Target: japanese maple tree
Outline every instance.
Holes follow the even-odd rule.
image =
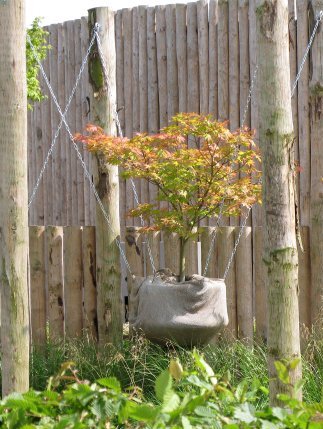
[[[89,151],[101,155],[109,163],[122,166],[124,170],[122,174],[126,178],[144,179],[157,186],[158,192],[157,201],[146,204],[141,204],[129,212],[132,217],[142,215],[148,224],[142,230],[165,230],[178,233],[180,241],[180,257],[179,278],[182,282],[185,278],[185,247],[190,237],[196,233],[196,228],[202,219],[218,216],[220,212],[225,216],[238,216],[244,207],[248,207],[260,200],[259,172],[256,165],[260,159],[259,153],[252,139],[253,133],[246,128],[231,132],[225,123],[214,120],[209,116],[204,116],[193,113],[182,113],[173,117],[172,123],[158,134],[137,134],[132,139],[107,136],[99,126],[87,125],[87,135],[76,134],[76,140],[85,143]],[[159,204],[162,200],[167,202],[166,207]]]

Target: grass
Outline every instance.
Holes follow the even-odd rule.
[[[98,352],[95,344],[89,337],[85,336],[80,339],[67,341],[64,343],[48,344],[44,347],[33,350],[31,365],[31,386],[37,390],[44,389],[49,377],[58,372],[61,364],[66,361],[73,361],[78,369],[80,378],[92,381],[101,377],[116,376],[125,388],[136,385],[141,389],[148,400],[153,396],[154,380],[159,373],[167,367],[170,357],[178,356],[184,367],[192,367],[192,359],[188,350],[169,344],[166,348],[153,344],[138,336],[134,341],[126,340],[120,350],[109,346]],[[230,377],[230,383],[235,387],[241,380],[246,380],[251,383],[256,377],[264,386],[268,386],[268,381],[266,363],[266,347],[262,345],[256,345],[252,348],[237,340],[233,341],[222,340],[218,345],[204,347],[205,358],[217,374]],[[323,341],[311,338],[304,349],[303,356],[304,400],[308,402],[320,401],[322,397],[323,375]],[[265,397],[260,400],[259,406],[264,405]]]

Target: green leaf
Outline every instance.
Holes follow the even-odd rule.
[[[261,429],[277,429],[277,425],[269,421],[262,420],[261,423]]]
[[[286,410],[279,407],[273,407],[272,410],[272,414],[281,421],[284,421],[288,415],[287,411]]]
[[[158,400],[163,401],[165,394],[171,390],[172,388],[172,378],[168,370],[169,369],[165,369],[157,378],[155,384],[155,392],[158,399]]]
[[[155,420],[157,416],[159,411],[158,407],[153,407],[152,405],[146,404],[138,404],[140,405],[135,404],[135,408],[134,406],[129,413],[129,417],[133,418],[135,420],[140,421],[144,421],[146,422]]]
[[[181,419],[181,421],[183,429],[192,429],[192,426],[189,420],[186,416],[182,416]]]
[[[104,387],[106,387],[113,390],[117,393],[120,393],[121,391],[121,385],[117,378],[113,377],[110,377],[106,378],[102,378],[98,380],[97,379],[97,383]]]
[[[180,403],[180,399],[178,395],[172,390],[168,390],[170,391],[165,392],[163,400],[162,408],[162,412],[166,413],[170,413],[174,411],[179,407]]]
[[[256,420],[255,414],[254,416],[255,411],[253,406],[247,403],[245,403],[237,407],[234,411],[234,417],[240,421],[248,424]]]
[[[278,361],[274,362],[278,377],[284,384],[289,384],[290,382],[289,372],[287,367],[280,361]]]
[[[194,411],[196,415],[200,416],[201,417],[212,418],[216,416],[216,413],[212,410],[206,406],[197,406]]]

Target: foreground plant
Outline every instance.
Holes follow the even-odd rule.
[[[80,380],[71,362],[63,365],[59,374],[49,379],[47,389],[42,392],[30,391],[24,394],[12,394],[0,402],[0,424],[3,429],[60,428],[103,428],[150,428],[154,429],[171,428],[203,428],[232,429],[249,428],[270,429],[281,428],[318,429],[322,427],[323,403],[308,405],[281,395],[286,407],[267,407],[257,411],[255,406],[260,394],[268,395],[268,391],[256,379],[251,384],[243,381],[235,389],[230,384],[228,376],[218,379],[202,355],[195,351],[191,354],[195,366],[191,371],[184,370],[178,360],[171,360],[168,368],[159,375],[155,382],[155,397],[151,403],[146,401],[139,387],[134,387],[123,393],[118,379],[112,377],[99,379],[95,384]],[[71,383],[61,392],[57,391],[61,383]],[[285,371],[281,363],[281,372]]]
[[[252,138],[252,132],[246,129],[231,132],[224,123],[213,120],[210,116],[204,116],[192,113],[185,113],[174,116],[172,124],[162,130],[160,134],[138,134],[131,139],[107,136],[101,128],[93,125],[87,127],[88,135],[76,134],[76,140],[85,143],[89,151],[102,155],[108,163],[122,166],[124,170],[123,177],[128,178],[144,179],[158,188],[157,202],[148,204],[141,204],[130,212],[131,217],[142,216],[150,225],[141,229],[145,231],[154,230],[162,230],[178,233],[180,241],[180,254],[179,281],[185,280],[185,248],[189,238],[196,233],[196,228],[201,220],[215,216],[238,216],[245,207],[249,207],[260,199],[259,172],[256,165],[260,158]],[[167,208],[158,202],[167,202]]]

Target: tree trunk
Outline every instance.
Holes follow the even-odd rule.
[[[100,156],[94,159],[93,174],[97,190],[110,221],[109,227],[100,207],[96,206],[96,240],[97,270],[96,274],[97,282],[97,297],[98,331],[100,346],[109,343],[119,344],[122,339],[122,318],[120,254],[116,242],[120,237],[119,202],[119,182],[118,167],[106,164]],[[97,45],[93,50],[90,58],[89,67],[90,82],[93,89],[91,100],[91,121],[102,127],[107,134],[116,135],[116,128],[113,113],[116,95],[116,78],[115,74],[116,62],[114,31],[114,14],[110,9],[104,7],[89,10],[89,17],[90,35],[96,22],[100,23],[100,37],[106,64],[108,69],[112,99],[105,85],[103,71],[101,65]]]
[[[29,326],[28,293],[28,222],[27,155],[27,102],[26,79],[26,60],[25,5],[23,0],[0,2],[0,92],[1,96],[0,111],[0,252],[1,312],[2,385],[2,392],[4,396],[14,391],[21,392],[28,390],[29,386]]]
[[[188,241],[188,239],[180,238],[180,247],[179,266],[179,282],[183,282],[185,281],[186,269],[186,253],[185,253]]]
[[[322,334],[323,330],[323,278],[322,274],[323,256],[323,185],[322,181],[323,171],[323,155],[322,146],[323,124],[322,112],[323,110],[323,50],[322,21],[312,45],[310,60],[311,61],[310,92],[309,104],[310,112],[311,152],[311,196],[310,217],[311,235],[310,239],[311,253],[312,279],[312,321],[317,327],[317,332]],[[313,29],[317,15],[323,8],[323,0],[312,0],[311,5],[311,15],[310,32]]]
[[[293,143],[294,145],[289,69],[288,6],[288,0],[258,0],[256,8],[259,64],[259,137],[261,144],[263,163],[263,199],[265,218],[264,262],[267,268],[268,294],[268,363],[270,382],[270,395],[271,403],[277,403],[277,393],[286,392],[296,397],[293,386],[301,377],[301,368],[300,363],[294,370],[290,370],[290,385],[284,385],[279,381],[274,364],[278,359],[290,361],[300,356],[298,293],[298,259],[295,226],[294,177]],[[296,395],[301,397],[301,391]]]

